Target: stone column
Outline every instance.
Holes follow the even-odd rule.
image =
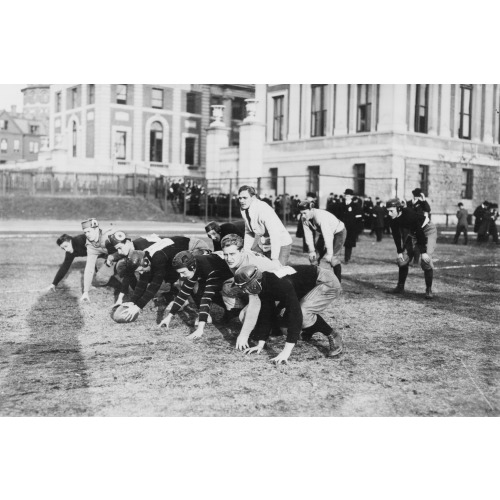
[[[480,141],[481,124],[482,100],[482,94],[483,86],[480,84],[474,84],[472,92],[472,102],[471,125],[471,140],[476,142]]]
[[[173,90],[173,105],[172,128],[172,163],[175,169],[175,175],[184,175],[185,172],[180,173],[179,170],[184,161],[181,157],[182,146],[181,143],[182,138],[181,117],[181,90],[179,87],[175,86]]]
[[[298,140],[299,138],[300,105],[300,84],[291,84],[289,92],[289,105],[288,107],[289,111],[287,123],[288,136],[284,139],[291,140]]]
[[[484,137],[482,138],[483,142],[488,143],[493,143],[493,122],[494,118],[493,113],[496,113],[493,103],[493,85],[489,84],[485,84],[485,112],[484,121],[485,119],[484,128]]]
[[[439,86],[435,84],[430,84],[428,98],[429,96],[428,117],[428,135],[434,136],[438,135],[438,98]]]
[[[224,106],[211,106],[213,110],[213,115],[215,119],[207,130],[206,170],[206,179],[219,179],[221,176],[220,153],[221,148],[228,147],[229,141],[230,128],[225,126],[223,121],[224,113]]]
[[[256,116],[258,105],[257,100],[247,99],[247,111],[248,115],[240,126],[239,166],[239,176],[244,177],[252,176],[259,177],[266,176],[268,173],[263,171],[263,157],[265,138],[265,124],[259,121]]]
[[[451,136],[450,114],[451,114],[451,84],[441,84],[441,107],[440,111],[441,117],[441,123],[439,133],[440,137],[445,138],[450,138]]]
[[[346,135],[348,132],[348,125],[347,121],[348,115],[348,84],[337,84],[336,89],[336,102],[334,103],[335,109],[335,122],[334,126],[333,135]]]

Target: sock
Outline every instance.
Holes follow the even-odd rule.
[[[313,333],[318,332],[322,333],[327,336],[331,335],[333,331],[333,330],[320,315],[317,315],[316,321],[312,327],[310,327]]]
[[[429,269],[424,271],[424,274],[426,286],[427,288],[431,288],[432,287],[433,279],[433,269]]]
[[[334,266],[333,271],[336,277],[338,278],[339,282],[341,282],[341,264],[336,264],[338,265]]]
[[[408,275],[409,269],[409,267],[410,266],[406,265],[399,268],[398,286],[404,288],[405,283]]]

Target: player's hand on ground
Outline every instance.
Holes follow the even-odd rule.
[[[257,346],[252,347],[245,349],[244,353],[247,354],[247,355],[256,352],[254,353],[260,354],[265,344],[265,342],[263,341],[259,341]]]
[[[289,354],[282,351],[279,355],[272,359],[270,360],[277,364],[277,365],[282,363],[287,364],[288,364],[288,362]]]
[[[203,334],[204,333],[203,328],[198,327],[194,332],[187,336],[187,338],[193,340],[201,338]]]
[[[245,336],[239,335],[238,336],[236,340],[236,346],[235,346],[237,350],[242,350],[247,349],[249,348],[248,337],[249,336]]]
[[[126,321],[129,321],[135,314],[140,312],[140,308],[137,305],[133,304],[130,306],[129,306],[126,313],[124,313],[124,316],[123,316]]]
[[[331,263],[333,256],[334,255],[326,254],[325,257],[325,259],[327,263]]]
[[[431,261],[431,259],[427,253],[422,253],[421,255],[421,259],[426,263],[430,263]]]
[[[118,306],[123,304],[122,300],[121,298],[117,298],[116,302],[113,305],[113,307]]]
[[[81,297],[80,300],[82,302],[91,302],[89,296],[88,292],[84,292]]]
[[[159,327],[164,327],[167,329],[168,329],[173,315],[169,313],[159,324]]]
[[[317,260],[316,253],[314,252],[310,252],[308,258],[309,256],[309,261],[311,265],[315,265],[317,264]]]
[[[52,284],[50,286],[44,289],[43,290],[43,291],[50,292],[55,292],[56,290],[56,286]]]

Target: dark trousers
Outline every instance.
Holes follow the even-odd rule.
[[[382,228],[375,228],[374,230],[376,234],[376,241],[378,242],[382,241],[383,233],[384,229]]]
[[[458,226],[457,224],[456,233],[454,239],[454,244],[457,244],[460,235],[463,231],[464,237],[464,244],[466,245],[468,242],[468,236],[467,227],[465,226]]]

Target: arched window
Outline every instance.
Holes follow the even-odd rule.
[[[163,159],[163,125],[157,121],[152,123],[150,131],[150,162],[156,162],[161,163]]]
[[[77,156],[77,126],[75,121],[73,121],[72,130],[72,156],[75,157]]]

